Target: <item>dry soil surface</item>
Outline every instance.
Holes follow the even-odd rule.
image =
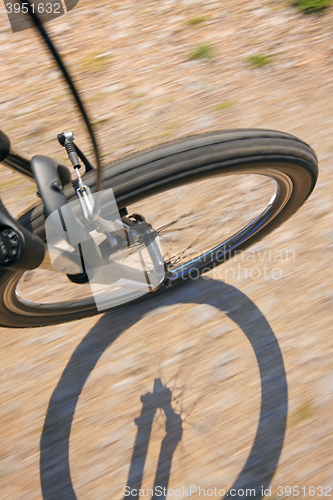
[[[319,159],[320,176],[314,192],[301,210],[282,227],[233,262],[168,294],[128,309],[54,327],[0,330],[1,366],[0,484],[1,498],[13,500],[58,499],[121,499],[126,485],[142,489],[146,498],[154,484],[172,489],[175,496],[204,496],[222,497],[229,488],[256,488],[256,497],[271,484],[271,497],[283,498],[293,486],[292,497],[333,496],[333,450],[332,275],[331,255],[333,247],[331,177],[333,154],[333,7],[322,16],[303,15],[286,1],[123,0],[114,2],[82,0],[71,12],[47,25],[70,68],[96,125],[104,162],[167,140],[211,130],[251,127],[268,128],[290,132],[311,144]],[[58,73],[33,30],[12,34],[3,3],[0,7],[1,75],[0,129],[9,135],[13,143],[28,153],[53,155],[67,162],[55,136],[58,131],[73,130],[82,149],[92,154],[88,137]],[[34,185],[2,167],[0,173],[0,195],[15,216],[36,200]],[[271,55],[269,65],[253,68],[248,57],[261,53]],[[192,60],[191,55],[202,43],[211,46],[211,58]]]

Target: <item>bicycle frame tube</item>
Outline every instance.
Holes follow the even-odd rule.
[[[28,178],[30,181],[35,182],[34,176],[31,167],[31,163],[29,157],[24,153],[18,149],[13,149],[11,148],[9,153],[6,158],[2,160],[1,164],[12,170],[14,170]]]
[[[0,164],[4,164],[4,165],[12,170],[15,170],[22,174],[26,176],[31,180],[34,180],[29,158],[26,154],[22,152],[17,149],[13,149],[11,145],[10,141],[6,134],[0,130]]]

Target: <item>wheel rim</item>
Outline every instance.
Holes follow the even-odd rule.
[[[222,233],[229,236],[225,239],[221,238],[221,233],[217,235],[215,242],[207,236],[207,231],[202,231],[207,241],[205,250],[203,245],[195,251],[192,249],[188,255],[193,257],[186,260],[187,254],[181,256],[182,262],[177,265],[172,265],[168,267],[172,275],[170,280],[175,281],[180,277],[190,273],[194,269],[198,269],[213,263],[214,261],[223,262],[232,256],[232,251],[244,243],[271,222],[281,211],[289,200],[293,189],[293,184],[290,178],[285,174],[272,169],[260,169],[251,171],[250,175],[245,171],[240,170],[237,174],[229,176],[229,185],[225,185],[225,179],[222,175],[228,198],[233,198],[235,193],[235,184],[238,184],[238,177],[242,178],[243,186],[236,186],[249,188],[252,176],[253,183],[263,196],[255,210],[252,208],[253,200],[244,200],[250,202],[251,208],[251,217],[239,216],[237,207],[231,222],[222,228]],[[156,223],[153,217],[148,218],[149,222],[156,228]],[[134,206],[140,212],[140,203]],[[187,219],[177,218],[185,224]],[[180,254],[181,250],[175,253],[174,259]],[[198,186],[200,191],[202,187],[202,180]],[[268,189],[273,187],[270,181],[274,182],[274,189]],[[214,189],[219,190],[218,182]],[[168,246],[162,242],[162,248]],[[151,203],[148,198],[146,204]],[[171,231],[175,231],[174,224]],[[216,180],[209,179],[210,183]],[[256,213],[253,218],[253,209]],[[210,228],[203,226],[204,230]],[[228,218],[231,213],[226,213]],[[142,213],[146,213],[144,207]],[[172,262],[173,258],[168,258]],[[231,187],[230,192],[227,190]],[[236,222],[236,226],[232,223]]]
[[[175,282],[178,278],[186,276],[194,269],[199,269],[210,264],[214,261],[222,262],[231,256],[231,252],[251,238],[273,220],[283,209],[290,199],[293,187],[291,178],[276,168],[261,166],[253,167],[249,175],[249,169],[242,169],[203,179],[199,179],[195,182],[170,189],[129,206],[129,211],[142,213],[155,229],[161,229],[160,237],[165,260],[170,260],[171,281]],[[54,317],[74,314],[85,316],[97,309],[88,284],[83,286],[69,282],[67,276],[41,269],[14,275],[3,296],[4,305],[11,311],[28,316]],[[240,188],[241,199],[244,206],[240,207],[238,202],[231,205],[241,210],[242,215],[236,219],[236,226],[219,225],[219,232],[212,238],[207,238],[209,231],[204,218],[202,227],[205,231],[198,232],[196,223],[194,233],[198,241],[204,232],[206,244],[195,249],[191,248],[190,254],[183,254],[182,261],[177,260],[182,250],[173,248],[165,244],[165,215],[176,213],[176,192],[187,191],[186,199],[193,199],[195,204],[198,200],[192,189],[202,192],[201,206],[205,206],[205,218],[209,216],[209,203],[214,207],[221,207],[218,216],[222,217],[226,206],[223,202],[226,198],[237,200],[235,189],[228,189],[228,182]],[[225,190],[222,197],[212,196],[207,200],[207,190],[209,185],[214,187],[215,193],[219,193],[223,184]],[[171,199],[174,207],[167,212],[161,196]],[[188,223],[180,211],[177,221],[178,225]],[[197,212],[193,215],[199,217],[203,212],[197,204],[194,208]],[[187,239],[182,237],[185,248]],[[171,231],[175,232],[174,223]],[[156,210],[157,203],[161,209]],[[149,204],[150,213],[146,210]],[[129,293],[128,301],[132,300]],[[169,223],[175,221],[169,218]],[[192,216],[192,223],[196,220]],[[66,301],[62,300],[66,294]],[[160,217],[163,212],[164,218]]]

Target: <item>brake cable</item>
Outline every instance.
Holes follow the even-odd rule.
[[[20,0],[22,4],[27,5],[28,12],[33,22],[43,39],[57,64],[71,92],[82,116],[88,131],[93,147],[96,159],[97,171],[97,191],[101,191],[103,186],[102,169],[98,144],[92,126],[82,100],[68,71],[59,53],[46,30],[45,29],[38,15],[34,11],[30,3],[30,0]]]

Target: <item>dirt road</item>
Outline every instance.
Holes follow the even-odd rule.
[[[289,496],[288,486],[296,488],[291,495],[307,498],[333,494],[332,451],[333,447],[332,276],[331,256],[333,245],[331,184],[333,115],[333,8],[321,16],[304,16],[286,2],[266,1],[218,1],[184,0],[93,2],[81,0],[77,8],[47,26],[70,66],[96,123],[105,162],[170,139],[211,130],[248,127],[272,128],[294,134],[312,145],[319,159],[320,177],[313,195],[290,221],[236,260],[175,291],[132,308],[60,326],[35,329],[0,329],[1,360],[0,486],[2,498],[11,500],[60,499],[121,499],[129,489],[143,489],[142,497],[153,495],[147,489],[159,485],[173,491],[173,496],[212,496],[220,499],[230,489],[255,489],[256,497],[271,484],[271,498]],[[12,34],[3,5],[0,9],[1,75],[0,128],[26,153],[52,155],[66,161],[54,137],[61,130],[73,130],[82,149],[90,152],[90,145],[61,80],[33,31]],[[34,186],[1,167],[0,197],[16,215],[36,200]],[[248,57],[260,54],[271,55],[267,66],[252,68]],[[192,60],[191,55],[203,44],[211,58]]]

